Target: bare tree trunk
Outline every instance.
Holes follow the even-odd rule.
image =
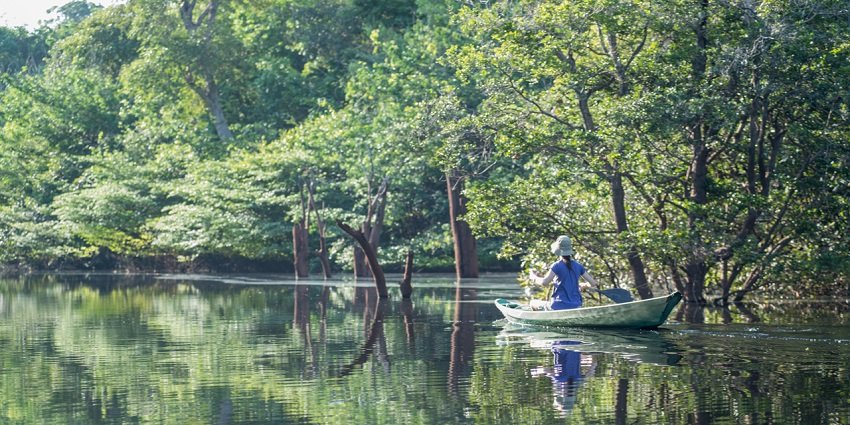
[[[368,240],[362,231],[354,229],[340,221],[336,221],[337,225],[354,239],[360,246],[364,253],[373,276],[378,293],[380,298],[388,298],[388,294],[387,290],[385,277],[377,258],[376,252],[372,248]]]
[[[386,185],[382,191],[381,191],[377,198],[377,207],[374,216],[375,217],[374,222],[368,234],[369,243],[373,250],[377,252],[383,228],[383,224],[385,216],[385,210],[387,199]]]
[[[299,221],[293,224],[292,233],[293,231],[293,252],[294,266],[297,278],[309,277],[309,266],[308,262],[309,256],[307,212],[303,196],[303,188],[302,186],[301,201],[301,217]]]
[[[454,243],[455,265],[457,278],[476,278],[479,274],[478,259],[476,249],[476,242],[474,237],[468,224],[464,221],[459,220],[458,217],[466,213],[466,200],[461,191],[461,184],[458,177],[455,172],[446,172],[447,188],[447,192],[449,200],[449,216]]]
[[[203,73],[206,85],[206,89],[202,95],[204,101],[212,116],[215,130],[220,139],[225,141],[233,139],[233,134],[229,128],[229,124],[224,112],[222,103],[220,97],[219,89],[212,72],[207,70],[205,65]]]
[[[304,222],[294,223],[292,230],[293,234],[294,266],[297,279],[298,278],[309,277],[308,256],[308,250],[307,231]]]
[[[354,246],[354,260],[353,258],[354,273],[355,277],[372,277],[368,267],[365,254],[360,246]]]
[[[407,299],[411,298],[412,290],[411,282],[412,278],[413,258],[413,251],[408,251],[407,253],[403,277],[402,281],[400,283],[400,289],[402,296],[402,298]]]
[[[389,182],[385,176],[374,197],[369,189],[369,195],[367,212],[361,227],[361,231],[365,236],[373,250],[377,252],[383,227],[387,192]],[[368,260],[366,255],[361,247],[356,246],[354,252],[354,271],[356,277],[372,277],[371,269],[368,266]]]

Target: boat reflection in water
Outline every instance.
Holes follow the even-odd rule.
[[[552,394],[554,407],[560,415],[567,415],[575,406],[579,389],[593,379],[598,365],[606,363],[605,370],[612,370],[610,362],[620,359],[641,364],[650,364],[662,366],[673,366],[678,364],[681,359],[680,350],[669,338],[666,330],[621,330],[577,328],[573,329],[546,329],[516,325],[504,320],[500,320],[495,323],[502,328],[496,339],[497,345],[524,345],[530,348],[551,351],[553,363],[532,367],[529,374],[533,377],[548,377],[552,382]],[[617,399],[617,413],[625,414],[626,410],[619,405],[625,403],[629,380],[629,376],[620,376],[618,382]]]
[[[663,329],[655,330],[612,329],[568,328],[559,329],[526,327],[510,323],[506,320],[500,320],[495,323],[503,328],[497,337],[497,345],[520,344],[527,344],[532,347],[544,349],[551,349],[556,346],[561,346],[563,341],[572,341],[568,349],[586,353],[610,353],[640,363],[660,365],[677,365],[681,358],[680,351],[667,335],[667,331]]]
[[[596,366],[595,359],[590,355],[585,355],[568,347],[583,344],[579,341],[573,341],[565,340],[552,343],[553,367],[536,367],[531,370],[531,377],[547,376],[552,380],[553,406],[563,414],[568,413],[575,404],[578,389],[585,377],[593,376]]]

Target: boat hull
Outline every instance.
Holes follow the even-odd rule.
[[[664,296],[624,303],[566,310],[534,311],[527,306],[511,302],[504,299],[496,299],[495,304],[509,322],[526,325],[553,327],[595,327],[618,328],[656,328],[664,323],[674,308],[682,300],[682,295],[677,292]]]

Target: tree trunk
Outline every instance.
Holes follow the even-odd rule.
[[[383,226],[388,186],[388,178],[385,177],[380,185],[376,194],[372,197],[370,188],[369,195],[367,213],[361,226],[361,231],[366,238],[373,251],[377,253]],[[354,272],[356,277],[373,277],[372,272],[368,265],[368,259],[362,247],[356,246],[354,250]]]
[[[316,253],[321,263],[325,279],[331,278],[332,274],[329,259],[329,255],[325,235],[326,226],[317,207],[315,206],[313,181],[311,178],[307,185],[308,189],[308,208],[314,212],[316,219],[316,224],[319,237],[319,249]]]
[[[616,229],[618,234],[628,232],[627,214],[625,204],[625,193],[622,180],[622,175],[617,169],[616,165],[608,164],[607,169],[609,183],[611,190],[611,197]],[[635,246],[630,246],[627,251],[626,258],[629,263],[635,287],[642,299],[647,299],[653,296],[652,292],[649,286],[645,271],[645,265]],[[596,127],[589,105],[589,94],[580,91],[576,91],[584,128],[587,132],[596,132]]]
[[[372,277],[368,267],[366,257],[364,252],[359,245],[354,247],[354,256],[353,261],[354,273],[355,277]]]
[[[296,276],[298,278],[309,277],[308,256],[308,237],[306,227],[303,221],[294,224],[292,229],[293,237],[294,265]]]
[[[229,128],[220,97],[220,91],[214,76],[214,67],[208,62],[208,57],[212,48],[212,36],[220,0],[211,0],[203,11],[195,18],[194,16],[196,1],[183,0],[180,5],[180,16],[187,31],[190,35],[194,35],[204,25],[205,31],[202,37],[200,49],[196,58],[198,63],[199,73],[203,80],[202,84],[198,82],[190,69],[183,75],[187,83],[201,98],[212,118],[213,124],[217,134],[221,140],[228,141],[233,139],[233,135]]]
[[[697,259],[693,259],[685,266],[687,278],[686,291],[682,296],[687,302],[705,303],[704,293],[705,285],[705,280],[708,269],[706,262]]]
[[[337,225],[354,239],[359,244],[365,255],[370,269],[372,273],[378,293],[380,298],[388,298],[385,276],[379,263],[377,257],[375,250],[371,246],[367,238],[361,230],[356,230],[341,221],[336,221]]]
[[[218,136],[223,141],[228,141],[233,139],[233,134],[229,128],[229,124],[224,112],[217,84],[211,72],[204,72],[204,76],[207,89],[207,98],[205,102],[212,116],[214,127]]]
[[[704,243],[696,225],[706,217],[702,209],[707,202],[707,196],[708,150],[701,129],[701,124],[697,124],[692,132],[694,136],[693,157],[690,169],[691,185],[689,197],[694,206],[688,211],[688,228],[690,233],[692,252],[684,267],[687,279],[683,296],[686,302],[705,303],[704,293],[705,283],[708,267],[703,248]]]
[[[619,172],[613,171],[610,177],[610,185],[612,193],[612,202],[618,235],[628,232],[628,226],[625,205],[625,192],[623,186],[622,177]],[[654,296],[649,286],[645,272],[645,266],[635,246],[631,244],[627,251],[627,258],[630,266],[635,287],[642,299],[648,299]]]
[[[708,267],[703,250],[703,240],[695,226],[706,217],[702,209],[707,202],[707,184],[709,149],[706,142],[706,135],[703,127],[705,118],[698,114],[687,128],[692,144],[693,157],[689,168],[690,190],[688,197],[695,206],[688,211],[688,224],[693,252],[684,267],[687,279],[683,296],[686,302],[704,303],[704,289]],[[696,39],[696,52],[692,60],[692,73],[694,80],[698,82],[703,80],[707,67],[707,49],[708,43],[707,32],[708,12],[709,0],[701,0],[699,18],[694,30]]]
[[[668,265],[670,270],[671,277],[674,282],[674,285],[677,291],[683,294],[686,292],[686,288],[684,284],[680,273],[680,269],[678,265],[675,261],[671,261]]]
[[[301,218],[293,225],[292,231],[293,235],[293,256],[296,278],[309,277],[309,263],[308,224],[308,217],[307,206],[305,202],[302,184],[300,195]]]
[[[400,287],[402,298],[407,299],[411,298],[412,290],[411,282],[412,278],[413,258],[413,251],[408,251],[407,253],[403,277],[402,281],[400,283]]]
[[[475,278],[479,276],[479,270],[475,239],[468,224],[464,221],[460,221],[458,217],[466,213],[466,200],[461,191],[461,185],[456,172],[446,172],[447,187],[447,191],[449,202],[449,216],[454,243],[455,264],[456,274],[456,278]]]

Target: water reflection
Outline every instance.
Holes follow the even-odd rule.
[[[571,341],[569,349],[587,353],[602,353],[613,354],[624,359],[641,363],[670,366],[678,364],[681,359],[680,349],[674,342],[674,338],[668,330],[620,330],[598,329],[563,329],[553,330],[519,326],[503,321],[499,324],[504,327],[497,338],[497,344],[527,344],[532,347],[542,349],[548,349],[552,347],[561,347],[564,340]]]
[[[693,303],[682,303],[668,324],[682,323],[695,324],[732,324],[749,323],[753,324],[777,322],[794,323],[802,323],[837,326],[845,326],[850,324],[850,301],[841,299],[814,299],[812,300],[754,300],[746,303],[742,302],[735,302],[724,306],[704,305]]]
[[[370,309],[366,309],[363,311],[372,311],[373,315],[365,332],[364,337],[365,341],[362,346],[357,357],[351,362],[343,367],[337,376],[344,377],[352,373],[356,367],[360,366],[367,362],[372,354],[376,352],[376,357],[385,370],[389,370],[389,361],[387,353],[387,347],[384,332],[384,317],[387,306],[387,302],[376,297],[374,307]]]
[[[532,377],[546,376],[552,381],[553,407],[565,417],[575,404],[579,387],[586,376],[593,376],[596,368],[596,363],[592,355],[583,355],[581,352],[569,349],[570,346],[583,344],[579,341],[562,340],[552,343],[553,367],[536,367],[531,369],[530,373]]]
[[[760,321],[749,320],[739,306],[682,314],[702,322],[673,321],[659,331],[547,330],[514,327],[502,321],[491,300],[518,292],[513,279],[456,282],[438,278],[420,279],[413,300],[403,301],[393,292],[390,299],[381,301],[371,286],[343,281],[266,282],[259,278],[157,277],[47,276],[0,281],[0,423],[328,423],[332,424],[563,423],[565,414],[572,423],[800,423],[803,417],[818,423],[839,423],[850,415],[850,331],[847,302],[812,304],[808,307],[781,302],[746,305]]]
[[[462,281],[457,281],[456,286],[454,304],[454,310],[450,348],[450,360],[448,372],[448,388],[450,393],[457,394],[458,385],[462,377],[468,377],[471,372],[470,365],[474,354],[475,344],[475,321],[477,316],[476,289],[464,287]]]

